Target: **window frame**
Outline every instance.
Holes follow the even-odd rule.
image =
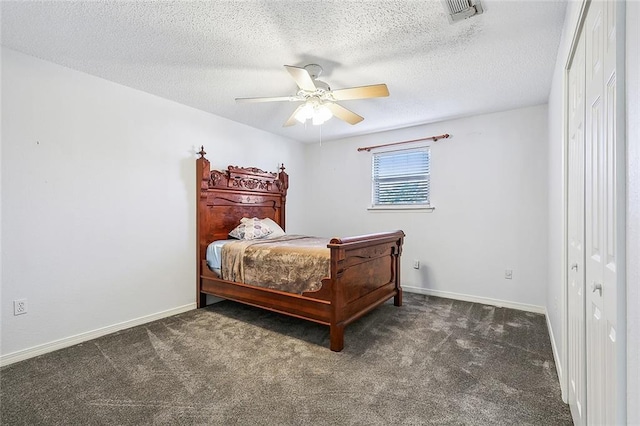
[[[372,211],[407,210],[414,210],[433,211],[435,208],[432,203],[431,190],[431,173],[432,159],[431,144],[425,144],[408,148],[383,150],[372,152],[371,159],[371,167],[370,171],[371,175],[371,194],[370,203],[368,210]],[[387,204],[375,204],[376,200],[376,185],[375,162],[377,156],[388,155],[395,153],[404,153],[410,151],[423,151],[427,152],[428,158],[428,166],[426,175],[428,178],[428,203]]]

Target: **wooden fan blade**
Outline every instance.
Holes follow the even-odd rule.
[[[304,105],[304,104],[300,105],[296,108],[296,109],[291,115],[287,121],[283,124],[283,127],[288,127],[294,125],[299,122],[295,119],[295,116],[298,112]]]
[[[339,101],[346,100],[361,99],[390,96],[386,84],[378,84],[372,85],[334,90],[331,92],[334,99]]]
[[[283,96],[281,97],[264,97],[242,98],[235,98],[236,102],[241,103],[254,103],[264,102],[287,101],[296,101],[300,100],[296,97],[290,96]]]
[[[308,91],[316,91],[317,89],[315,84],[313,80],[306,69],[298,67],[291,66],[285,65],[285,67],[293,78],[300,89]]]
[[[364,120],[364,118],[347,109],[336,103],[327,102],[323,104],[332,112],[332,114],[336,117],[352,125],[354,125]]]

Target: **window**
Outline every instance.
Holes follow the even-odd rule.
[[[415,149],[386,152],[374,153],[372,159],[372,200],[373,208],[396,207],[429,207],[430,203],[430,152],[429,147]]]

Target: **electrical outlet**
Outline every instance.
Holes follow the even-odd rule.
[[[508,268],[505,272],[504,278],[507,279],[511,280],[513,277],[513,271],[509,269]]]
[[[19,315],[26,314],[27,312],[27,299],[18,299],[13,301],[14,307],[14,315]]]
[[[413,267],[415,269],[419,269],[420,267],[420,261],[418,260],[414,260]]]

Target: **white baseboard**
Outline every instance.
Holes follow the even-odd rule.
[[[557,349],[556,342],[552,326],[549,319],[549,316],[545,308],[545,315],[549,334],[551,341],[553,355],[557,373],[560,386],[561,390],[561,395],[563,402],[568,403],[566,384],[565,380],[563,378],[563,367],[559,357],[559,354]]]
[[[71,336],[4,355],[0,356],[0,366],[4,366],[34,357],[60,349],[68,347],[90,340],[125,329],[140,325],[188,311],[196,308],[196,303],[191,303],[186,305],[181,306],[149,315],[126,321],[109,326]]]
[[[402,286],[403,291],[445,298],[465,301],[495,306],[499,307],[503,307],[530,312],[538,313],[547,315],[544,307],[540,306],[502,300],[470,295],[423,288]]]

